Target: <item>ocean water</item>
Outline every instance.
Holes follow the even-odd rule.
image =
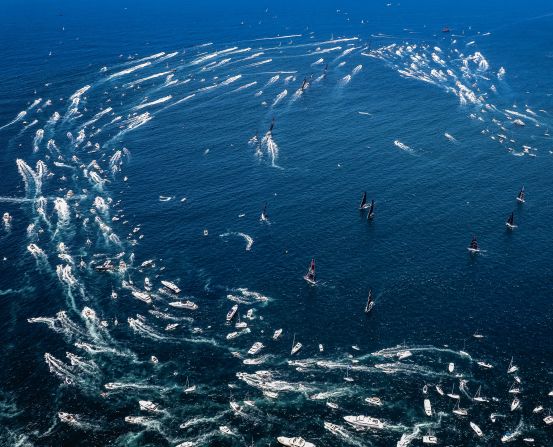
[[[422,436],[434,432],[442,446],[499,445],[504,434],[514,433],[513,445],[553,445],[553,429],[542,420],[553,408],[553,390],[551,176],[553,165],[552,117],[553,17],[550,3],[468,2],[456,6],[426,2],[376,3],[282,2],[278,4],[158,2],[32,2],[5,1],[0,38],[0,212],[12,216],[0,229],[0,342],[0,444],[8,446],[118,445],[123,446],[210,446],[277,445],[276,436],[301,436],[318,446],[422,445]],[[173,281],[199,308],[185,311],[168,305],[178,299],[162,288],[160,280]],[[368,415],[384,421],[383,429],[357,430],[342,419],[348,415]],[[232,305],[249,328],[230,340],[226,335],[238,330],[224,321]],[[469,416],[452,414],[456,401],[435,391],[435,385],[458,392]],[[358,208],[363,190],[376,203],[372,222]],[[310,287],[302,278],[312,257],[316,259],[318,285]],[[152,282],[150,305],[135,298],[131,292],[144,291],[146,276]],[[519,408],[511,412],[515,376],[520,380]],[[116,268],[104,274],[93,267],[111,258]],[[369,288],[376,304],[369,316],[363,312]],[[476,235],[482,251],[474,256],[465,249]],[[157,412],[140,410],[140,399],[158,404]],[[259,355],[246,354],[256,340],[265,344]],[[512,211],[518,228],[509,231],[504,223]],[[423,399],[432,401],[433,416],[424,415]],[[383,406],[370,406],[365,397],[380,396]],[[468,422],[477,423],[485,435],[478,439]],[[342,426],[338,433],[324,429],[324,421]],[[294,340],[304,346],[295,356],[289,354]],[[488,403],[472,400],[479,386]],[[526,203],[514,200],[524,185]],[[512,357],[519,371],[506,373]],[[265,204],[270,220],[259,221]],[[276,342],[271,337],[279,327],[284,331]],[[400,360],[398,352],[409,350],[412,355]]]

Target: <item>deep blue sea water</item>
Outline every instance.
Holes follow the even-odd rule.
[[[318,446],[361,445],[422,445],[422,436],[432,431],[444,446],[499,445],[505,432],[515,433],[511,445],[553,445],[553,429],[542,420],[553,408],[553,353],[551,288],[553,247],[551,186],[553,106],[553,9],[550,2],[464,2],[461,6],[435,2],[289,2],[254,4],[250,2],[83,2],[5,1],[0,29],[0,214],[9,213],[12,221],[0,227],[0,340],[0,444],[10,446],[128,445],[133,446],[214,446],[277,445],[276,436],[301,436]],[[199,308],[191,312],[168,306],[175,298],[158,290],[162,279],[174,281]],[[384,430],[355,431],[342,417],[363,414],[382,419]],[[226,313],[234,303],[249,329],[230,341],[225,335],[238,329],[224,323]],[[468,417],[452,414],[455,401],[434,391],[437,383],[447,392],[467,380],[460,402]],[[373,221],[357,209],[363,190],[377,203]],[[312,257],[316,257],[318,285],[312,288],[302,278]],[[149,306],[130,293],[144,289],[145,276],[154,283]],[[515,376],[520,380],[520,407],[511,412]],[[109,274],[93,269],[107,258],[118,267]],[[369,316],[363,312],[369,288],[377,303]],[[159,404],[157,413],[140,410],[139,399]],[[482,252],[471,256],[465,247],[477,236]],[[471,399],[479,386],[491,402],[480,404]],[[266,345],[256,357],[246,353],[256,340]],[[304,345],[296,356],[289,355],[294,337]],[[504,222],[512,211],[518,228],[508,231]],[[424,415],[423,398],[432,400],[433,416]],[[324,429],[324,421],[343,426],[339,434]],[[375,408],[363,399],[378,395],[384,404]],[[524,205],[514,199],[523,185],[527,194]],[[468,425],[472,420],[485,435],[479,439]],[[512,356],[520,371],[506,374]],[[270,222],[258,220],[266,203]],[[278,327],[284,330],[278,342],[270,338]],[[187,381],[197,386],[194,393],[184,393]],[[399,360],[396,353],[407,350],[413,355]],[[242,410],[234,412],[228,402],[237,402]],[[279,392],[276,400],[262,392]],[[156,266],[140,267],[151,258]],[[73,416],[64,422],[59,411]]]

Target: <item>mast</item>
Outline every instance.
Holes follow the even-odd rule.
[[[371,203],[367,217],[368,220],[372,220],[374,216],[374,198],[373,200],[372,198]]]
[[[508,218],[507,223],[508,225],[513,226],[514,222],[514,212],[512,212]]]
[[[363,209],[365,207],[366,203],[366,192],[364,192],[362,196],[361,205],[360,203],[359,209]]]
[[[520,202],[524,202],[525,198],[525,191],[524,186],[523,186],[520,191],[517,197],[517,198]]]
[[[470,244],[470,248],[474,250],[478,250],[478,244],[475,236],[474,235]]]

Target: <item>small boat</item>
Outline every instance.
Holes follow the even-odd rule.
[[[374,208],[375,204],[374,200],[371,200],[371,204],[370,204],[368,213],[367,214],[367,220],[373,220],[374,216]]]
[[[263,222],[267,222],[269,219],[267,212],[267,204],[265,204],[263,209],[259,220]]]
[[[518,226],[514,224],[514,212],[512,212],[508,217],[507,221],[506,222],[506,227],[511,230],[517,227]]]
[[[250,355],[254,355],[258,353],[264,346],[261,342],[255,342],[252,346],[248,351],[249,356]]]
[[[468,410],[460,407],[460,399],[459,401],[458,399],[457,404],[452,411],[456,414],[461,416],[465,416],[468,415]]]
[[[254,311],[253,309],[249,309],[246,314],[246,318],[250,319],[251,321],[254,317],[253,315]]]
[[[349,382],[353,382],[354,380],[353,378],[349,377],[349,371],[350,367],[349,364],[346,370],[346,376],[344,378],[345,381]]]
[[[452,391],[452,392],[447,394],[447,396],[453,399],[460,399],[460,395],[455,393],[454,392],[455,384],[453,384]]]
[[[67,423],[73,423],[77,422],[77,418],[76,415],[64,412],[58,412],[58,416],[60,420],[61,421]]]
[[[237,402],[233,401],[230,401],[229,404],[231,408],[234,412],[239,412],[241,411],[241,407],[240,406]]]
[[[372,295],[372,291],[370,288],[369,290],[367,302],[365,308],[365,312],[366,314],[370,313],[374,306],[374,301]]]
[[[358,415],[360,416],[345,416],[344,419],[346,422],[354,426],[365,428],[373,428],[384,429],[384,423],[378,419],[368,416]]]
[[[146,291],[150,292],[152,289],[152,284],[149,278],[147,277],[145,277],[144,282],[144,287]]]
[[[485,337],[477,331],[477,333],[476,331],[473,335],[474,338],[481,339]]]
[[[272,338],[274,339],[272,340],[277,340],[281,335],[283,330],[281,329],[276,329],[274,333]]]
[[[479,426],[473,422],[470,422],[470,426],[476,434],[480,437],[484,436],[483,435],[483,433]]]
[[[319,350],[320,352],[324,352],[324,348],[323,344],[319,344]]]
[[[524,185],[519,192],[516,198],[516,200],[520,203],[525,203],[525,192]]]
[[[176,308],[192,310],[195,310],[199,307],[195,303],[189,300],[185,300],[187,301],[180,301],[170,302],[169,305]]]
[[[240,314],[238,314],[238,320],[236,324],[235,323],[235,328],[239,329],[243,329],[247,327],[247,323],[246,322],[242,322],[240,318]]]
[[[427,394],[428,392],[428,386],[429,385],[425,384],[422,389],[423,394]]]
[[[520,389],[517,385],[517,384],[516,380],[510,387],[508,391],[511,394],[520,394]]]
[[[435,388],[439,395],[444,396],[444,392],[441,386],[440,385],[436,385]]]
[[[455,366],[453,362],[450,362],[448,365],[448,371],[451,373],[453,373]]]
[[[546,425],[550,425],[553,424],[553,416],[549,415],[547,416],[543,419],[543,420]]]
[[[114,289],[112,287],[111,298],[115,300],[115,298],[116,300],[118,296]]]
[[[271,391],[267,390],[264,390],[263,393],[266,397],[268,397],[272,399],[277,399],[278,397],[278,393],[276,392]]]
[[[398,351],[396,355],[399,360],[402,360],[407,358],[413,355],[412,354],[410,351],[406,350],[407,351]]]
[[[251,400],[243,400],[244,404],[251,407],[255,407],[255,402]]]
[[[167,324],[165,328],[165,331],[172,331],[176,329],[179,325],[178,323],[169,323],[171,324]]]
[[[478,361],[477,364],[482,367],[488,369],[490,369],[494,367],[490,364],[482,361]]]
[[[144,425],[151,421],[152,419],[147,417],[137,416],[126,416],[124,419],[127,423],[140,425]]]
[[[233,332],[232,332],[228,334],[227,333],[226,339],[229,340],[233,339],[239,336],[239,333],[235,331]]]
[[[188,394],[195,392],[196,388],[196,385],[192,385],[192,387],[189,382],[189,378],[187,376],[185,387],[184,386],[184,391],[187,395]]]
[[[519,368],[513,363],[513,358],[511,358],[511,360],[507,370],[507,373],[510,374],[515,372],[518,371]]]
[[[156,356],[152,355],[150,358],[151,363],[156,364],[160,363],[159,362],[158,358]]]
[[[277,436],[277,441],[281,444],[285,446],[292,447],[315,447],[315,444],[309,442],[300,437],[294,437],[290,438],[282,436],[278,437]]]
[[[359,206],[359,210],[363,210],[367,208],[368,207],[366,197],[367,197],[367,193],[365,191],[362,196],[361,202]]]
[[[542,405],[538,406],[533,409],[533,413],[538,414],[536,413],[541,413],[544,409]]]
[[[470,244],[468,248],[467,248],[469,252],[474,253],[479,253],[480,251],[477,241],[476,237],[474,235],[473,237]]]
[[[232,306],[232,307],[228,312],[226,316],[226,321],[230,323],[234,317],[238,309],[238,305],[236,304]]]
[[[219,429],[223,434],[228,435],[233,435],[233,433],[230,429],[229,427],[225,426],[219,426]]]
[[[448,33],[450,32],[450,28],[446,26],[447,27],[442,28],[442,33]]]
[[[364,399],[368,404],[378,406],[382,406],[383,404],[380,398],[378,397],[368,397]]]
[[[438,440],[436,436],[432,434],[429,433],[429,434],[423,436],[422,442],[425,444],[437,444],[438,442]]]
[[[550,391],[548,394],[548,396],[553,397],[553,391]]]
[[[517,433],[516,432],[512,433],[513,432],[509,432],[505,433],[501,438],[501,442],[506,443],[512,441],[517,435]]]
[[[315,265],[315,261],[313,257],[312,259],[309,268],[307,272],[304,276],[304,280],[308,282],[311,285],[316,285],[316,278]]]
[[[11,215],[7,212],[6,211],[3,215],[3,221],[6,226],[10,224],[12,220],[12,219]]]
[[[151,401],[145,400],[140,400],[139,403],[140,410],[155,413],[160,412],[160,410],[159,406]]]
[[[523,441],[527,443],[532,444],[536,441],[535,440],[534,438],[523,438]]]
[[[348,435],[347,431],[342,427],[338,425],[328,422],[324,421],[324,428],[334,434],[339,435],[345,437],[349,436]]]
[[[352,349],[356,351],[360,351],[360,349],[358,345],[352,345]]]
[[[115,267],[111,260],[107,260],[102,263],[103,264],[97,265],[95,265],[94,268],[96,271],[103,272],[110,272],[114,270],[116,268]]]
[[[292,347],[291,350],[291,355],[293,355],[297,353],[302,347],[302,345],[300,342],[296,343],[295,340],[295,333],[294,336]]]
[[[209,232],[208,233],[208,229],[204,229],[203,231],[203,235],[206,236],[208,236]]]
[[[481,396],[481,387],[480,385],[476,393],[473,398],[475,401],[484,403],[489,402],[489,399],[486,398]]]
[[[515,395],[515,397],[511,403],[511,407],[510,405],[511,411],[515,411],[520,405],[520,401]]]
[[[148,304],[149,304],[153,301],[148,293],[134,290],[131,292],[134,297]]]
[[[424,399],[424,410],[426,415],[428,416],[432,416],[432,412],[431,403],[429,399]]]
[[[326,404],[329,408],[334,409],[338,409],[339,407],[336,403],[330,402],[326,402]]]
[[[178,286],[171,282],[170,281],[162,280],[161,283],[166,289],[175,294],[179,294],[181,291],[181,290]]]

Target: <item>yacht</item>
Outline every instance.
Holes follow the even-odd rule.
[[[507,373],[510,374],[515,372],[518,371],[519,368],[513,363],[513,358],[511,358],[511,360],[507,370]]]
[[[474,423],[475,422],[470,422],[470,426],[476,434],[480,437],[484,436],[483,435],[483,433],[479,426]]]
[[[533,413],[538,414],[536,413],[541,413],[544,409],[542,405],[538,406],[533,409]]]
[[[232,306],[232,307],[228,312],[226,316],[226,321],[230,323],[234,317],[238,309],[238,305],[236,304]]]
[[[482,367],[488,369],[490,369],[494,367],[490,364],[482,361],[478,361],[477,364]]]
[[[145,292],[134,290],[131,292],[134,297],[148,304],[149,304],[153,301],[152,300],[149,294]]]
[[[158,364],[159,362],[158,358],[155,356],[153,355],[150,357],[150,361],[154,364]]]
[[[240,314],[238,314],[238,320],[236,324],[235,323],[235,328],[239,329],[243,329],[247,327],[247,323],[240,320]]]
[[[432,412],[431,403],[429,399],[424,399],[424,410],[426,415],[428,416],[432,416]]]
[[[324,352],[324,346],[321,344],[319,344],[319,352]]]
[[[450,362],[448,365],[448,371],[451,373],[453,373],[455,366],[453,362]]]
[[[294,437],[290,438],[282,436],[278,437],[277,436],[277,441],[281,444],[285,446],[292,447],[315,447],[315,444],[309,442],[300,437]]]
[[[396,355],[399,360],[402,360],[407,358],[413,355],[412,354],[410,351],[406,350],[407,351],[398,351]]]
[[[230,429],[229,427],[225,426],[219,426],[219,429],[223,434],[228,435],[233,435],[233,433]]]
[[[489,399],[481,396],[481,387],[480,385],[476,393],[473,398],[473,400],[479,402],[484,403],[489,402]]]
[[[144,289],[149,292],[152,290],[152,284],[149,278],[147,277],[145,277],[144,282]]]
[[[438,440],[436,436],[431,434],[426,434],[428,435],[424,435],[422,441],[425,444],[437,444],[438,442]]]
[[[229,404],[231,408],[234,412],[239,412],[241,411],[241,407],[240,406],[237,402],[233,401],[230,401]]]
[[[170,281],[162,280],[161,283],[166,289],[175,294],[179,294],[181,291],[181,290],[178,286],[171,282]]]
[[[360,416],[345,416],[344,419],[346,422],[354,426],[365,428],[373,428],[384,429],[384,423],[378,419],[368,416],[358,415]]]
[[[342,427],[338,425],[328,422],[324,421],[324,428],[334,434],[344,436],[342,437],[347,437],[348,435],[347,431]]]
[[[511,403],[511,407],[510,405],[511,411],[515,411],[520,405],[520,401],[515,395],[515,397]]]
[[[194,385],[191,386],[189,382],[189,378],[187,377],[185,386],[184,391],[187,395],[188,394],[195,392],[196,388],[196,386]]]
[[[116,300],[118,296],[114,289],[112,287],[111,298],[115,300],[115,298]]]
[[[524,185],[521,190],[519,192],[516,199],[519,203],[525,203],[525,192]]]
[[[373,405],[378,406],[382,406],[383,403],[379,397],[367,397],[369,398],[365,398],[365,401],[370,404]]]
[[[311,285],[317,285],[316,278],[315,264],[315,260],[316,259],[312,258],[309,268],[307,272],[304,276],[303,279]]]
[[[177,308],[192,310],[195,310],[199,307],[195,303],[189,300],[185,300],[187,301],[180,301],[170,302],[169,305],[170,306]]]
[[[5,225],[9,225],[11,223],[12,219],[11,215],[7,212],[6,211],[3,215],[3,221]]]
[[[460,399],[460,395],[455,393],[454,392],[455,384],[453,384],[451,393],[448,393],[447,396],[453,399]]]
[[[254,310],[253,309],[249,309],[246,314],[246,317],[251,320],[254,318],[253,314]]]
[[[272,340],[277,340],[281,335],[283,330],[281,329],[276,329],[274,333],[272,338],[274,339]]]
[[[463,408],[460,407],[460,399],[459,401],[458,399],[457,404],[453,410],[452,409],[453,413],[454,413],[461,416],[465,416],[469,414],[468,413],[467,409]]]
[[[480,251],[477,241],[476,237],[474,235],[473,237],[470,244],[468,248],[467,248],[469,252],[474,253],[479,253]]]
[[[544,418],[543,420],[546,425],[550,425],[553,424],[553,416],[549,415],[545,417]]]
[[[512,441],[517,435],[517,433],[516,432],[512,433],[513,432],[507,432],[506,434],[501,437],[501,442],[506,443]]]
[[[258,353],[264,346],[261,342],[255,342],[252,346],[248,351],[249,356],[250,355],[254,355]]]
[[[374,300],[372,296],[372,291],[370,288],[369,290],[367,302],[365,308],[365,313],[370,313],[374,306]]]
[[[151,401],[145,400],[140,400],[139,402],[139,406],[142,411],[146,411],[154,413],[160,412],[160,410],[159,406]]]
[[[302,345],[300,342],[296,343],[295,340],[295,333],[294,336],[292,347],[291,350],[291,355],[293,355],[297,353],[302,347]]]
[[[517,385],[517,382],[513,382],[513,383],[510,387],[508,391],[511,394],[520,394],[520,389]]]
[[[178,323],[169,323],[171,324],[167,324],[165,328],[165,331],[172,331],[176,329],[179,325]]]
[[[440,385],[436,385],[435,388],[439,395],[444,396],[444,392],[441,386]]]
[[[235,332],[232,332],[228,334],[227,333],[226,339],[229,340],[233,339],[239,336],[239,332],[233,331]]]
[[[346,370],[346,376],[344,378],[345,381],[349,382],[353,382],[354,380],[353,378],[349,377],[349,371],[350,367],[349,364]]]
[[[326,402],[326,404],[329,408],[334,409],[338,409],[339,407],[336,403],[332,402],[328,401],[330,402]]]
[[[152,420],[151,418],[140,416],[127,416],[124,419],[126,423],[142,425]]]

